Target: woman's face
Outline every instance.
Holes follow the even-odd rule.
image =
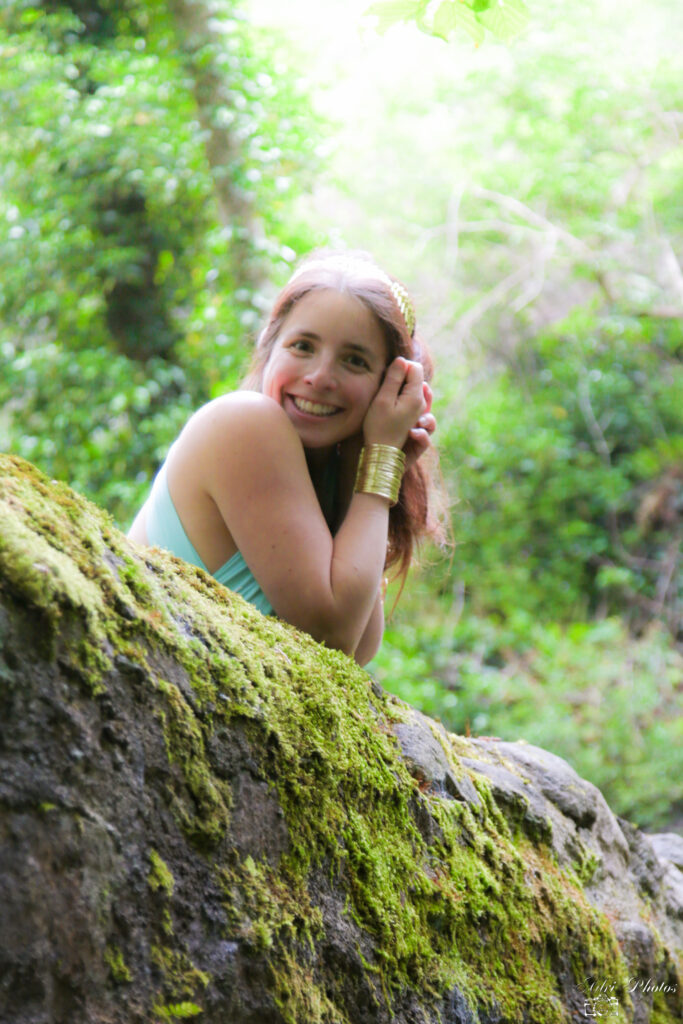
[[[262,391],[281,405],[293,424],[305,448],[316,449],[329,447],[360,432],[366,412],[380,385],[388,359],[387,345],[379,322],[360,300],[348,294],[329,289],[310,291],[293,306],[284,321],[263,372]]]

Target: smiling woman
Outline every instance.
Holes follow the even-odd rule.
[[[394,564],[403,577],[409,566],[415,541],[425,534],[439,537],[439,524],[430,507],[431,478],[425,457],[435,428],[429,383],[432,367],[428,352],[415,335],[415,316],[406,290],[362,254],[321,254],[304,261],[278,298],[259,340],[244,389],[209,402],[192,417],[169,453],[129,534],[134,541],[163,547],[206,570],[268,614],[272,611],[317,639],[367,662],[378,649],[383,629],[382,582],[385,569]]]

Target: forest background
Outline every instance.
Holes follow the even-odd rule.
[[[546,0],[532,5],[527,23],[520,0],[396,1],[368,18],[369,0],[276,3],[272,0],[7,0],[0,12],[0,449],[19,454],[107,508],[125,530],[173,438],[196,406],[236,385],[270,299],[302,253],[324,244],[366,248],[412,289],[421,330],[435,350],[438,439],[456,545],[451,555],[425,553],[389,623],[382,651],[370,668],[382,684],[458,731],[527,740],[566,758],[601,788],[616,811],[646,827],[678,828],[683,821],[683,275],[680,258],[683,229],[682,75],[683,13],[679,0]]]

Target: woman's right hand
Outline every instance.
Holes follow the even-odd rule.
[[[388,366],[384,379],[368,409],[363,424],[363,432],[365,444],[384,444],[402,449],[417,420],[428,410],[424,392],[424,374],[422,365],[418,362],[408,360],[403,357],[398,357]]]

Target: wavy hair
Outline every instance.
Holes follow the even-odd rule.
[[[259,337],[243,387],[260,391],[263,372],[287,316],[297,302],[312,291],[329,289],[353,296],[364,304],[377,319],[385,339],[389,363],[398,356],[422,363],[425,382],[433,377],[433,361],[428,349],[415,330],[409,331],[406,320],[414,322],[414,315],[408,294],[403,285],[380,269],[369,254],[362,252],[319,251],[312,254],[302,262],[276,299],[267,322]],[[418,541],[428,537],[441,544],[445,536],[439,489],[438,459],[435,450],[431,449],[404,473],[397,504],[390,509],[386,566],[403,584]]]

